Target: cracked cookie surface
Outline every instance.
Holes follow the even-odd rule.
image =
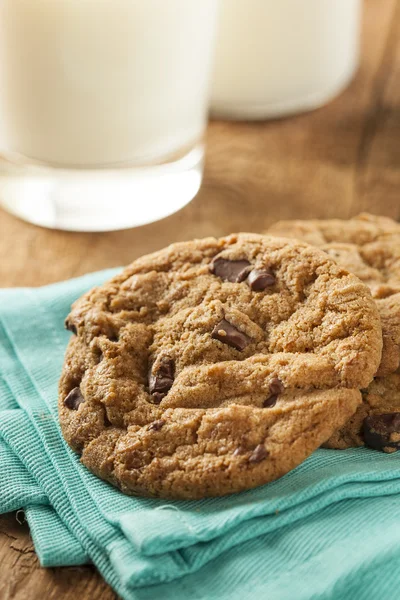
[[[360,388],[368,386],[380,362],[382,339],[378,312],[367,287],[319,250],[304,244],[256,234],[238,234],[219,239],[210,238],[177,244],[135,261],[114,279],[89,292],[74,304],[66,323],[73,334],[67,352],[60,383],[59,412],[63,433],[70,446],[82,455],[81,460],[94,473],[128,493],[171,498],[197,498],[222,495],[255,487],[281,476],[300,463],[352,415],[361,401]]]
[[[336,262],[361,279],[370,289],[380,312],[383,334],[383,348],[381,364],[376,375],[380,377],[394,372],[400,367],[400,224],[389,218],[366,214],[362,214],[346,221],[337,219],[329,220],[305,220],[281,221],[273,225],[266,233],[280,237],[295,238],[321,248]]]
[[[376,379],[363,393],[363,404],[345,426],[335,433],[326,445],[332,448],[344,448],[369,444],[369,435],[365,435],[364,420],[381,413],[386,415],[391,411],[395,414],[400,411],[400,375],[392,374],[399,370],[400,356],[400,224],[389,218],[363,214],[347,221],[337,220],[281,221],[272,226],[268,233],[279,236],[299,239],[321,248],[341,265],[356,275],[368,285],[375,300],[381,317],[383,336],[383,345],[382,360],[376,375]],[[392,451],[395,446],[386,446]]]

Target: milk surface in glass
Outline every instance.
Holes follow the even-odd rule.
[[[210,72],[218,2],[209,0],[2,0],[0,4],[0,202],[21,216],[43,225],[74,229],[110,229],[140,224],[160,218],[177,210],[194,196],[200,186],[203,154],[202,138],[206,122]]]

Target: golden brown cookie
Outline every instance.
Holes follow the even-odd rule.
[[[340,264],[365,282],[370,288],[380,313],[383,332],[383,347],[382,360],[374,381],[363,394],[364,402],[357,412],[341,430],[335,433],[326,445],[335,448],[344,448],[366,444],[378,449],[397,449],[399,444],[386,445],[380,444],[368,432],[379,413],[393,413],[393,420],[386,416],[386,421],[393,436],[397,426],[400,439],[400,419],[396,416],[400,409],[400,374],[391,375],[399,368],[400,356],[400,225],[389,218],[364,214],[347,221],[337,220],[281,221],[272,226],[268,233],[302,240],[321,248]],[[385,432],[385,418],[380,423],[381,430]]]
[[[335,432],[324,446],[330,448],[346,449],[346,448],[366,445],[372,448],[388,452],[393,452],[400,449],[400,372],[381,378],[377,378],[362,392],[363,402],[356,412],[343,427]]]
[[[380,377],[394,372],[400,367],[400,224],[389,218],[363,214],[346,221],[337,219],[329,220],[305,220],[281,221],[273,225],[267,233],[281,237],[294,238],[304,241],[321,248],[343,267],[357,276],[370,287],[372,295],[377,303],[381,318],[383,334],[383,349],[381,365],[376,375]]]
[[[260,235],[240,234],[218,239],[211,238],[176,244],[134,262],[119,275],[75,302],[66,324],[74,334],[68,348],[60,384],[59,411],[63,433],[71,447],[82,454],[82,462],[94,473],[128,493],[173,498],[196,498],[221,495],[251,488],[280,477],[301,462],[353,414],[361,401],[360,388],[368,386],[380,362],[382,339],[378,312],[367,287],[319,250],[305,244]]]

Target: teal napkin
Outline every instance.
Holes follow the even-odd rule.
[[[224,498],[190,502],[177,502],[127,497],[89,473],[65,443],[60,433],[57,417],[57,383],[70,333],[63,330],[63,321],[72,302],[86,290],[110,277],[114,272],[109,271],[38,289],[0,290],[0,513],[24,508],[36,549],[43,566],[74,565],[92,562],[121,597],[131,600],[159,599],[174,595],[178,600],[185,599],[302,598],[362,599],[397,592],[400,579],[400,454],[384,455],[364,448],[342,452],[319,450],[299,467],[278,481],[251,491]]]

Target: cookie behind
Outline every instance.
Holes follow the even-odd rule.
[[[400,224],[388,218],[365,214],[346,221],[338,220],[281,221],[272,226],[267,233],[302,240],[321,248],[338,263],[356,275],[368,285],[375,300],[380,314],[383,333],[383,345],[382,360],[376,375],[376,379],[363,393],[363,405],[344,427],[337,431],[329,440],[326,445],[332,448],[345,448],[367,444],[377,449],[392,451],[400,448],[400,253]],[[378,424],[381,432],[380,441],[368,433]],[[393,415],[392,419],[386,418],[387,424],[375,421],[380,414]]]

